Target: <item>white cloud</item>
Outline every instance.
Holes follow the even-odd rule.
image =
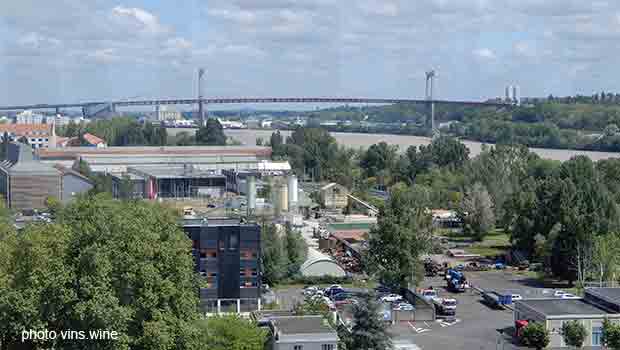
[[[477,57],[483,59],[490,59],[488,60],[496,59],[497,57],[494,51],[488,48],[480,48],[482,49],[477,49],[473,51],[473,54]]]
[[[119,22],[129,26],[129,29],[136,29],[149,34],[157,34],[169,32],[169,29],[161,24],[156,16],[145,10],[138,8],[130,8],[121,6],[117,6],[112,9],[111,14],[113,19]]]

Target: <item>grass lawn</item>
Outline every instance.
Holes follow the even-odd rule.
[[[473,243],[471,247],[463,248],[469,253],[474,254],[478,254],[482,256],[494,256],[503,254],[507,252],[510,248],[510,239],[509,235],[502,230],[494,230],[486,236],[482,242]],[[470,237],[467,238],[471,239]]]

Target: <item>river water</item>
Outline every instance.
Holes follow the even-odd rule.
[[[430,138],[417,136],[401,135],[376,134],[354,133],[339,133],[335,132],[331,133],[339,144],[349,147],[356,148],[366,148],[381,141],[399,146],[400,151],[404,151],[410,146],[415,146],[426,145],[430,143]],[[620,153],[608,152],[601,152],[574,150],[553,149],[531,148],[529,149],[543,158],[556,160],[565,161],[576,155],[586,155],[595,161],[597,160],[611,158],[620,158]],[[256,138],[260,137],[268,141],[273,131],[274,130],[252,130],[244,129],[238,130],[226,129],[225,134],[247,145],[255,145]],[[483,143],[472,141],[462,141],[470,149],[470,156],[475,156],[480,153]],[[181,131],[188,131],[188,129],[168,129],[170,134],[175,134]],[[291,131],[283,131],[280,132],[285,137],[290,135]]]

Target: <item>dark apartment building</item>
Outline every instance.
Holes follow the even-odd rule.
[[[193,253],[196,271],[203,277],[200,293],[201,305],[205,312],[239,312],[256,310],[260,308],[261,285],[260,256],[260,226],[254,223],[242,223],[237,219],[222,219],[218,218],[200,219],[184,219],[183,228],[193,242]]]

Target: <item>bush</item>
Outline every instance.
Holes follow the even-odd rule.
[[[562,334],[564,341],[567,345],[572,346],[577,348],[581,348],[587,335],[587,331],[580,321],[575,320],[573,321],[564,322],[562,326]]]
[[[544,348],[548,345],[550,341],[550,337],[548,332],[545,328],[544,324],[538,322],[534,322],[527,325],[523,330],[521,338],[522,343],[526,346],[533,347],[539,350]]]

